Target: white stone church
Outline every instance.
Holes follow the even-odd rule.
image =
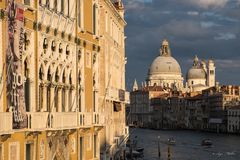
[[[160,55],[154,59],[149,69],[148,76],[145,84],[148,86],[160,86],[164,88],[170,88],[174,90],[185,92],[198,92],[208,88],[211,87],[215,86],[215,65],[213,60],[209,59],[207,63],[205,60],[200,61],[196,55],[194,59],[192,67],[189,69],[186,75],[186,83],[184,86],[184,80],[180,65],[177,61],[172,55],[170,48],[169,42],[167,40],[163,40],[162,45],[160,49]],[[132,90],[136,90],[137,86],[137,83],[135,82]]]

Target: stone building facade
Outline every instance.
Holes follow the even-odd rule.
[[[105,43],[104,34],[100,31],[106,27],[101,24],[106,15],[101,14],[103,3],[110,6],[109,12],[114,20],[121,21],[121,37],[124,37],[124,31],[125,24],[123,12],[124,7],[118,8],[115,1],[105,0],[40,0],[36,1],[22,0],[8,0],[6,1],[0,1],[0,39],[0,134],[0,159],[9,159],[13,160],[28,159],[37,159],[41,160],[50,159],[63,160],[74,159],[78,160],[101,159],[109,159],[114,157],[115,152],[107,158],[101,154],[101,146],[105,146],[109,142],[102,137],[109,125],[110,118],[115,120],[110,124],[117,127],[121,121],[121,126],[119,130],[116,128],[117,136],[125,138],[128,134],[128,130],[125,125],[125,116],[116,116],[111,110],[107,110],[104,95],[107,93],[101,80],[107,67],[103,65],[101,54],[105,54],[103,48],[109,45],[109,42]],[[121,80],[112,84],[112,87],[120,89],[125,98],[125,93],[125,61],[119,64]],[[121,38],[121,50],[118,55],[114,60],[125,60],[125,51],[124,38]],[[127,97],[120,102],[122,108],[124,108],[128,98]],[[110,137],[116,135],[107,135],[106,137],[110,139],[113,144],[115,142]],[[115,30],[111,32],[116,34]],[[111,65],[107,66],[112,69]],[[109,26],[110,22],[106,22]]]
[[[143,98],[139,97],[138,101],[131,99],[130,106],[130,124],[147,123],[147,125],[143,125],[139,127],[153,128],[158,129],[188,129],[209,131],[216,132],[222,132],[239,133],[239,109],[240,97],[239,92],[240,94],[239,86],[217,86],[203,90],[201,94],[193,94],[183,93],[171,90],[164,94],[161,95],[162,91],[157,90],[158,96],[149,98],[146,102],[142,103]],[[138,95],[148,92],[139,90],[137,91],[131,92],[131,98],[138,93]],[[141,110],[147,110],[147,112],[140,111],[139,109],[136,115],[137,106],[143,106],[143,104],[149,104]],[[145,116],[143,115],[148,115],[149,119],[141,121],[140,117]],[[132,118],[135,118],[135,121],[132,121]]]

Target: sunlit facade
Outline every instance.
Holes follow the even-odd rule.
[[[67,159],[77,160],[102,159],[100,147],[106,144],[107,138],[103,139],[108,120],[106,116],[108,112],[102,97],[106,92],[99,92],[103,84],[100,79],[106,68],[101,61],[101,54],[106,54],[102,50],[105,44],[102,39],[103,35],[100,35],[102,18],[100,14],[101,7],[100,0],[40,0],[36,1],[24,0],[10,0],[4,1],[0,0],[0,73],[0,160],[20,160],[25,159],[50,160]],[[121,63],[118,67],[123,68],[120,73],[122,80],[111,84],[111,86],[123,90],[125,95],[125,63]],[[113,114],[109,114],[110,118],[122,122],[119,131],[119,136],[126,136],[125,127],[125,116],[116,116]],[[125,53],[124,40],[122,40],[121,53],[117,58],[125,60]],[[123,22],[123,16],[116,8],[112,8],[113,18],[121,16]],[[107,1],[109,2],[102,1],[115,7],[115,2]],[[124,25],[122,25],[122,37],[124,37]],[[123,108],[126,101],[122,101]]]

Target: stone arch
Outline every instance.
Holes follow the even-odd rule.
[[[79,82],[77,82],[80,86],[82,79],[82,77],[80,69],[78,72],[78,76],[77,81]]]

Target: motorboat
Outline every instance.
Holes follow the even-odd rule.
[[[144,149],[145,148],[139,147],[138,146],[135,150],[138,152],[143,153]]]
[[[201,145],[204,146],[211,146],[212,145],[212,141],[209,139],[206,139],[202,140],[202,141]]]
[[[172,137],[168,139],[167,143],[170,145],[175,145],[176,143],[175,139]]]

